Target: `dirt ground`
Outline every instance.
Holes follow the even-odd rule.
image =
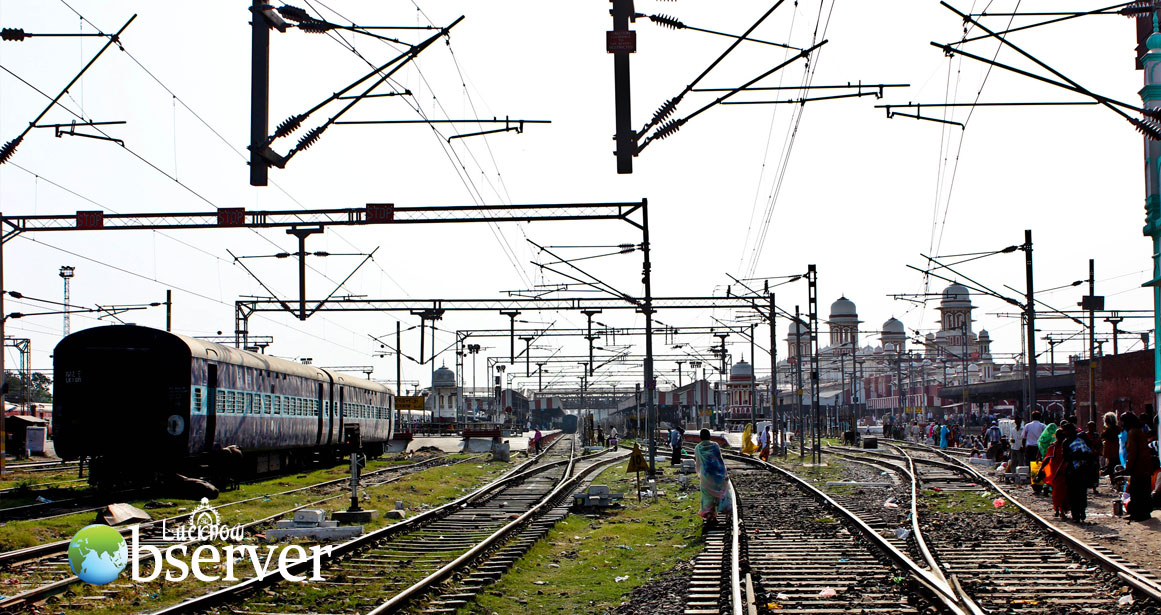
[[[1054,518],[1050,497],[1035,494],[1030,486],[1013,487],[1008,485],[1000,485],[1014,497],[1060,529],[1087,543],[1109,549],[1123,559],[1161,575],[1161,512],[1155,511],[1152,519],[1144,522],[1128,522],[1126,517],[1113,517],[1113,504],[1120,496],[1110,488],[1106,478],[1102,477],[1099,493],[1095,495],[1090,491],[1087,513],[1088,524],[1082,526],[1070,521]]]

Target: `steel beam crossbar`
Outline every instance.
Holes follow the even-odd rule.
[[[622,220],[639,229],[643,225],[630,217],[642,209],[642,202],[618,203],[536,204],[483,206],[429,206],[397,207],[391,204],[369,204],[364,208],[343,208],[308,210],[270,210],[248,211],[243,208],[221,208],[215,211],[171,213],[108,213],[101,211],[79,211],[74,214],[14,216],[0,216],[5,230],[5,237],[27,231],[200,229],[211,228],[274,228],[313,225],[405,224],[426,223],[572,221],[587,220]]]
[[[204,212],[121,214],[99,211],[79,211],[74,214],[15,216],[0,216],[5,227],[18,233],[28,231],[125,230],[197,229],[214,228],[271,228],[313,225],[351,225],[387,222],[369,219],[367,208],[352,208],[308,210],[248,211],[242,208],[221,208],[216,211]]]
[[[408,311],[430,309],[450,311],[490,311],[529,310],[534,311],[598,309],[607,310],[637,310],[638,306],[618,298],[608,297],[567,297],[531,299],[521,298],[465,299],[372,299],[353,297],[330,298],[318,311]],[[653,310],[676,309],[738,309],[750,307],[752,300],[742,297],[653,297]],[[284,301],[276,298],[247,298],[236,302],[237,307],[250,313],[255,312],[282,311]]]

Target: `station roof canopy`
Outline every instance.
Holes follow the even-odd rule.
[[[993,402],[1018,398],[1024,394],[1025,379],[1000,380],[971,384],[966,388],[971,402]],[[1039,395],[1051,395],[1068,393],[1075,390],[1075,373],[1069,373],[1049,376],[1038,376],[1036,382]],[[962,398],[964,391],[962,386],[949,386],[941,388],[939,396],[945,399],[951,399]]]

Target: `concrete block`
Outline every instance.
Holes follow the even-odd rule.
[[[377,517],[378,513],[376,510],[360,510],[358,511],[336,511],[332,513],[332,519],[340,523],[367,523]]]
[[[395,509],[393,510],[389,510],[384,513],[384,518],[391,519],[401,520],[405,518],[406,512],[400,509]]]
[[[342,526],[344,527],[321,528],[307,528],[273,529],[264,532],[267,542],[275,542],[283,540],[295,540],[300,539],[324,542],[345,541],[360,536],[363,532],[362,526]]]
[[[295,512],[293,520],[295,523],[306,524],[318,524],[324,521],[326,517],[326,511],[321,509],[300,509]]]

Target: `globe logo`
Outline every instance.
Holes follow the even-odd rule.
[[[126,541],[118,531],[106,525],[90,525],[79,530],[70,543],[67,554],[71,569],[82,581],[95,585],[105,585],[116,579],[128,564],[128,549]]]

